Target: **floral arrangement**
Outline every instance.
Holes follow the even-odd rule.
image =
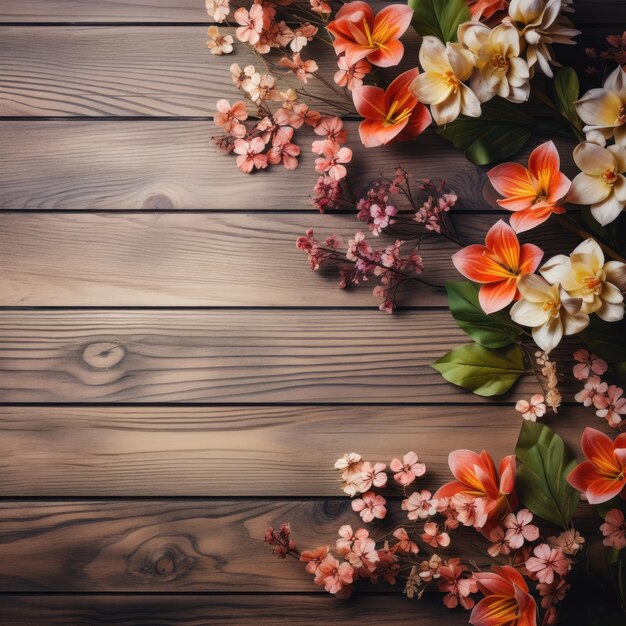
[[[342,289],[371,280],[381,310],[391,314],[416,282],[446,291],[450,313],[468,337],[468,344],[452,350],[431,364],[447,381],[486,398],[509,392],[520,377],[531,372],[537,379],[537,393],[514,404],[522,424],[516,448],[497,465],[487,451],[455,450],[448,457],[453,480],[433,492],[416,486],[428,469],[413,451],[384,464],[349,452],[335,464],[359,525],[339,527],[335,545],[300,550],[287,523],[267,531],[265,539],[279,558],[293,557],[331,594],[348,597],[359,580],[402,586],[408,598],[421,598],[428,588],[442,593],[445,607],[468,610],[468,622],[476,626],[532,626],[558,623],[624,624],[626,608],[626,434],[608,435],[626,425],[626,324],[624,320],[626,256],[626,34],[607,36],[608,49],[586,48],[587,66],[582,74],[557,62],[559,46],[576,44],[572,0],[409,0],[409,5],[387,4],[377,11],[365,1],[287,0],[247,0],[231,7],[231,0],[206,0],[208,13],[216,24],[208,29],[208,46],[213,55],[228,54],[243,45],[259,59],[256,64],[230,66],[233,83],[242,94],[239,102],[217,101],[214,121],[221,134],[213,139],[219,149],[236,156],[236,166],[248,174],[276,166],[296,170],[304,141],[309,141],[319,176],[311,193],[312,205],[320,211],[354,211],[363,228],[345,243],[334,233],[319,239],[311,229],[296,240],[314,271],[325,265],[337,270]],[[403,141],[418,141],[429,126],[477,165],[490,165],[486,174],[508,219],[498,220],[478,242],[461,240],[452,217],[459,197],[446,181],[416,177],[401,167],[355,191],[347,187],[352,151],[347,145],[347,130],[337,112],[359,117],[359,141],[368,149]],[[580,463],[561,437],[540,420],[558,411],[568,393],[593,414],[597,424],[580,434],[583,459]],[[438,286],[422,274],[428,263],[421,246],[426,239],[443,237],[458,248],[450,260],[463,279]],[[533,230],[549,220],[577,236],[581,243],[550,258],[532,240]],[[571,180],[562,171],[558,139],[575,139],[573,159],[579,171]],[[421,39],[414,68],[397,70],[406,53],[403,41],[412,26]],[[337,66],[327,76],[313,55],[318,42],[333,47]],[[589,611],[569,589],[592,588],[603,606]],[[536,135],[545,138],[524,163],[508,162]],[[479,556],[470,561],[450,553],[460,541],[466,549],[468,533]],[[528,105],[544,107],[539,118]],[[580,93],[583,79],[591,87]]]

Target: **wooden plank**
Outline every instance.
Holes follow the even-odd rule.
[[[52,311],[34,310],[0,311],[0,402],[12,403],[177,402],[232,402],[250,404],[284,402],[338,404],[353,403],[460,402],[481,403],[485,400],[447,383],[428,365],[447,351],[468,341],[447,311],[422,311],[389,316],[373,311],[325,310],[251,310],[124,311],[120,310]],[[526,377],[516,386],[516,397],[537,392],[537,381]]]
[[[196,0],[104,0],[97,2],[89,0],[5,0],[0,0],[0,23],[15,22],[50,23],[61,22],[103,22],[108,23],[141,22],[145,23],[156,22],[185,22],[204,23],[208,21],[203,2]],[[622,0],[576,0],[575,5],[576,10],[575,17],[577,24],[605,22],[618,25],[626,22],[626,7]]]
[[[91,626],[98,624],[133,626],[153,626],[157,625],[178,626],[241,626],[249,624],[268,626],[307,626],[322,622],[340,626],[347,626],[359,622],[372,626],[389,626],[389,615],[393,613],[393,624],[399,626],[415,626],[417,618],[421,626],[437,626],[445,615],[446,626],[465,626],[469,615],[462,611],[448,611],[441,605],[439,596],[426,597],[419,601],[411,601],[403,596],[360,595],[347,601],[319,595],[238,595],[237,596],[219,595],[189,596],[182,595],[150,596],[109,595],[105,596],[93,595],[56,596],[44,595],[26,596],[22,595],[2,596],[0,606],[0,619],[4,626],[31,626],[45,624],[49,626]]]
[[[265,496],[340,496],[337,473],[331,464],[349,449],[359,451],[366,459],[389,461],[413,447],[428,466],[428,474],[421,484],[430,490],[450,479],[447,458],[453,446],[479,450],[486,446],[495,459],[512,453],[518,436],[521,417],[510,407],[485,406],[477,419],[477,407],[449,406],[443,411],[434,406],[232,407],[0,407],[0,457],[4,462],[0,497],[81,496],[257,496],[261,484]],[[575,450],[585,425],[600,421],[587,408],[566,406],[550,421]],[[238,471],[231,471],[234,461]]]
[[[310,210],[310,192],[318,176],[314,169],[314,155],[304,149],[300,167],[296,173],[280,168],[247,175],[237,169],[233,158],[218,151],[209,138],[215,128],[212,123],[195,121],[76,121],[0,121],[0,145],[11,146],[11,158],[0,161],[0,209],[62,209],[127,210],[141,209],[236,210]],[[406,142],[373,152],[360,145],[357,122],[347,122],[350,146],[354,151],[348,182],[355,194],[382,172],[392,173],[399,163],[419,178],[446,176],[450,185],[461,197],[458,208],[482,209],[494,206],[494,193],[486,178],[485,169],[469,163],[462,153],[430,131],[414,142]],[[571,155],[575,142],[559,141],[564,170],[571,175],[576,172]],[[314,135],[305,130],[298,142],[305,148]],[[520,161],[528,157],[529,148],[519,155]]]

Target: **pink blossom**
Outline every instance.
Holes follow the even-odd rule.
[[[581,403],[586,407],[590,407],[594,402],[595,395],[604,395],[608,388],[607,382],[602,382],[598,376],[590,376],[586,382],[583,389],[575,395],[575,400],[580,403]]]
[[[363,528],[358,529],[354,532],[350,525],[342,525],[339,530],[338,533],[340,537],[336,542],[337,551],[343,556],[352,550],[353,543],[357,539],[367,538],[369,534],[367,530]]]
[[[537,589],[541,597],[541,604],[544,609],[549,609],[564,599],[567,591],[571,586],[563,579],[556,579],[551,584],[541,583],[537,584]]]
[[[537,540],[539,536],[539,528],[530,523],[533,519],[532,513],[527,509],[522,509],[517,514],[513,513],[508,514],[504,519],[503,524],[506,530],[506,539],[509,546],[513,549],[518,549],[522,547],[525,541],[532,542]]]
[[[297,157],[300,153],[300,148],[295,144],[288,142],[283,142],[277,139],[268,153],[268,162],[274,165],[282,163],[287,170],[295,170],[298,166],[298,161]]]
[[[223,127],[225,132],[230,133],[236,126],[241,125],[240,122],[246,120],[248,115],[244,101],[239,101],[233,104],[232,107],[228,101],[224,99],[220,99],[216,104],[217,113],[214,116],[214,121],[217,126]]]
[[[347,137],[347,133],[343,126],[343,121],[338,117],[323,117],[314,128],[315,134],[326,138],[313,142],[312,147],[312,151],[316,154],[323,155],[326,149],[330,147],[335,150],[339,149],[340,145],[346,142]]]
[[[295,53],[292,60],[285,56],[278,61],[279,66],[287,68],[292,71],[301,82],[305,84],[307,83],[309,78],[312,78],[314,74],[319,68],[317,64],[314,60],[308,60],[306,61],[302,60],[300,53]]]
[[[402,461],[396,458],[393,459],[390,464],[390,468],[394,473],[394,480],[403,486],[407,486],[414,482],[416,478],[424,475],[426,471],[426,467],[424,463],[419,463],[417,454],[412,451],[404,454]]]
[[[258,76],[253,65],[248,65],[242,69],[236,62],[230,65],[230,71],[233,82],[238,89],[243,89],[247,91],[253,86],[253,76],[257,75]]]
[[[238,156],[236,162],[238,167],[245,173],[249,173],[254,169],[263,169],[267,167],[267,156],[261,152],[265,149],[265,145],[260,137],[255,137],[249,141],[242,139],[238,139],[234,145],[234,151]]]
[[[461,564],[460,559],[449,559],[444,565],[438,567],[438,573],[440,577],[437,583],[439,591],[447,593],[443,599],[444,605],[449,608],[454,608],[460,604],[466,610],[471,609],[475,603],[469,594],[478,592],[477,581],[471,576],[465,575],[469,570]]]
[[[343,164],[351,162],[352,156],[352,150],[346,147],[340,148],[336,151],[329,147],[326,147],[323,153],[323,156],[315,160],[315,171],[322,173],[327,173],[332,178],[339,181],[346,177],[347,171]]]
[[[489,537],[489,539],[492,543],[487,552],[491,557],[495,558],[501,555],[506,555],[510,554],[511,550],[506,538],[506,532],[504,528],[500,526],[494,528]]]
[[[409,520],[426,519],[431,516],[435,515],[436,511],[435,503],[432,499],[431,491],[423,490],[420,492],[414,492],[406,499],[402,501],[401,508],[407,512],[407,516]]]
[[[601,377],[607,370],[608,366],[607,362],[586,350],[587,349],[578,349],[573,356],[578,363],[573,367],[573,375],[579,380],[585,380],[590,376],[591,372]]]
[[[546,541],[551,547],[561,549],[565,555],[574,556],[580,550],[585,542],[584,537],[573,527],[562,532],[557,536],[548,537]]]
[[[386,501],[382,496],[376,494],[372,491],[365,492],[362,498],[356,499],[352,501],[352,508],[354,511],[359,513],[364,522],[368,523],[371,522],[375,519],[381,519],[385,518],[387,511],[385,507]]]
[[[440,547],[446,547],[450,545],[450,535],[446,532],[439,532],[439,525],[434,522],[426,522],[424,526],[424,532],[421,536],[422,541],[423,541],[432,547],[436,549]]]
[[[454,495],[451,500],[451,505],[456,511],[458,521],[465,526],[471,526],[478,529],[483,527],[488,519],[488,515],[486,498],[477,498],[465,492],[461,492]]]
[[[605,522],[599,527],[604,537],[603,544],[610,547],[620,550],[626,547],[626,525],[624,513],[618,509],[612,509],[605,515]]]
[[[318,28],[308,23],[306,23],[292,31],[292,40],[289,45],[293,52],[299,52],[311,41],[318,31]]]
[[[319,565],[325,558],[329,552],[328,546],[324,547],[322,546],[310,551],[302,551],[299,561],[307,563],[305,569],[309,574],[315,574]]]
[[[536,394],[531,397],[530,401],[520,400],[515,404],[515,410],[522,414],[523,418],[526,420],[535,422],[539,418],[544,416],[546,412],[545,397],[541,394]]]
[[[364,77],[371,72],[371,65],[367,60],[363,59],[359,60],[354,65],[349,66],[345,56],[342,56],[337,59],[338,69],[334,76],[334,82],[338,85],[344,87],[351,91],[362,86]]]
[[[364,462],[361,469],[362,490],[367,491],[373,487],[384,487],[387,482],[387,474],[385,473],[386,465],[383,463],[376,463],[372,466],[371,462]]]
[[[379,559],[379,557],[374,540],[368,537],[355,539],[350,552],[347,553],[345,557],[355,569],[359,569],[364,568],[370,571],[373,571],[376,563]]]
[[[315,583],[324,586],[327,592],[334,594],[342,594],[349,595],[349,587],[353,581],[354,577],[354,569],[349,563],[345,562],[339,563],[336,558],[329,553],[319,565],[315,574]]]
[[[341,198],[341,189],[339,181],[335,180],[326,175],[319,177],[313,190],[312,205],[322,213],[327,209],[333,209],[338,206]]]
[[[407,532],[404,528],[398,528],[393,532],[393,536],[399,541],[393,546],[392,550],[403,553],[408,554],[418,554],[419,550],[417,544],[412,541]]]
[[[563,576],[568,572],[570,566],[570,562],[561,549],[551,548],[548,544],[544,543],[535,547],[533,551],[534,556],[528,559],[525,564],[527,570],[535,574],[541,583],[551,584],[556,575]]]
[[[252,45],[256,44],[260,39],[260,34],[263,29],[265,19],[262,5],[257,4],[253,4],[249,11],[243,7],[238,8],[234,14],[235,21],[240,25],[236,30],[236,36],[242,42],[246,42]]]
[[[622,415],[626,414],[626,398],[623,397],[623,389],[611,384],[608,388],[605,396],[597,394],[593,399],[594,406],[597,408],[596,415],[607,420],[608,424],[616,429],[622,421]]]
[[[321,116],[319,112],[309,108],[305,103],[298,103],[293,105],[290,111],[288,122],[290,126],[296,129],[300,128],[304,124],[314,127],[319,123]]]
[[[330,5],[324,0],[310,0],[311,10],[321,15],[330,15],[332,11]]]
[[[378,552],[379,560],[376,564],[375,570],[370,575],[370,579],[373,584],[377,582],[379,577],[382,577],[388,584],[393,585],[396,583],[397,575],[401,568],[393,551],[385,549]]]
[[[395,223],[395,221],[391,218],[396,215],[398,211],[396,207],[389,205],[382,207],[377,204],[373,204],[370,208],[370,214],[372,219],[370,223],[370,231],[376,235],[380,235],[382,230]]]
[[[219,23],[223,22],[226,18],[230,11],[229,0],[206,0],[206,6],[207,14],[215,21]]]

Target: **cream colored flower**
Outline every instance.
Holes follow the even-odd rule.
[[[578,204],[590,205],[593,217],[603,226],[617,219],[626,205],[626,146],[614,145],[606,148],[590,142],[583,142],[574,149],[574,159],[581,172],[575,177],[565,200]]]
[[[614,136],[617,143],[626,144],[626,69],[619,67],[610,74],[604,84],[603,88],[592,89],[585,93],[583,97],[575,103],[576,109],[580,117],[586,125],[583,130],[590,135],[589,139],[593,137],[592,133],[600,133],[605,140]]]
[[[496,95],[518,103],[526,101],[530,95],[529,70],[527,62],[520,57],[520,33],[512,23],[505,22],[492,29],[478,22],[468,22],[461,25],[458,31],[459,41],[474,53],[476,70],[472,76],[470,86],[481,102],[485,102]]]
[[[574,45],[572,38],[580,33],[562,13],[568,3],[561,0],[511,0],[509,7],[509,17],[519,25],[522,36],[526,43],[526,58],[530,69],[534,68],[537,64],[546,75],[552,77],[553,73],[549,64],[553,63],[551,45],[552,43]]]
[[[569,297],[559,284],[551,285],[542,278],[534,274],[527,274],[518,281],[518,287],[523,299],[515,303],[511,309],[510,314],[512,320],[521,325],[531,327],[533,337],[537,345],[547,353],[551,352],[559,343],[564,335],[572,335],[581,331],[589,324],[589,317],[585,314],[581,313],[582,299]]]
[[[425,72],[417,76],[410,86],[410,90],[421,102],[431,105],[431,113],[437,125],[444,125],[454,120],[462,113],[471,117],[479,117],[481,113],[480,102],[474,93],[462,82],[470,78],[473,70],[473,54],[458,43],[448,43],[446,47],[439,39],[427,35],[423,40],[419,54],[419,60]]]
[[[207,34],[208,38],[207,45],[212,54],[217,55],[230,54],[233,50],[233,37],[230,35],[222,35],[217,26],[213,25],[208,27]]]
[[[582,299],[581,313],[589,314],[594,313],[607,322],[620,321],[624,315],[624,300],[622,292],[626,287],[626,264],[616,261],[605,262],[604,254],[597,242],[592,239],[588,239],[577,246],[570,256],[558,255],[549,260],[539,271],[549,283],[558,283],[570,296]]]
[[[215,21],[220,23],[224,22],[226,18],[230,12],[229,0],[206,0],[206,10],[208,15]]]

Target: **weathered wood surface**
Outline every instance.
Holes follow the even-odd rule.
[[[170,23],[208,23],[208,18],[202,1],[194,0],[105,0],[98,2],[91,0],[0,0],[0,22],[66,23],[95,22],[109,23],[113,22]],[[576,0],[575,4],[577,23],[605,23],[619,26],[626,21],[626,7],[623,0]]]
[[[39,626],[45,624],[51,626],[91,626],[95,624],[137,626],[237,626],[249,624],[268,626],[287,624],[291,626],[308,626],[312,624],[327,623],[339,626],[348,626],[358,622],[372,626],[388,626],[390,613],[396,626],[415,626],[417,618],[420,624],[440,623],[443,608],[438,597],[425,597],[418,603],[398,596],[360,595],[346,601],[318,595],[275,595],[270,598],[266,595],[208,595],[164,595],[158,596],[106,595],[65,595],[61,596],[39,595],[10,595],[3,597],[0,606],[0,619],[4,626]],[[446,626],[467,625],[467,613],[461,610],[445,612]]]

